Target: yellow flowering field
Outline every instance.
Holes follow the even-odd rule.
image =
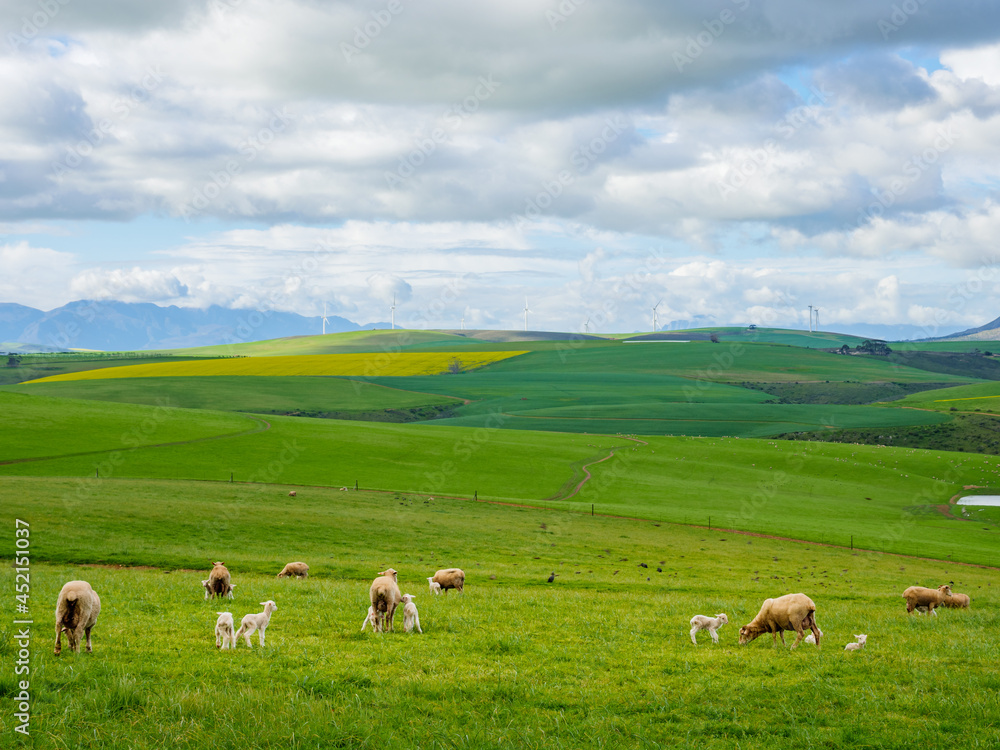
[[[330,376],[363,377],[432,375],[452,371],[456,359],[461,372],[527,353],[523,351],[503,351],[499,352],[363,353],[233,358],[159,363],[103,368],[63,374],[27,381],[35,383],[84,380],[155,377],[231,376]]]

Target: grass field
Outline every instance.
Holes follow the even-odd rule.
[[[960,411],[975,411],[1000,412],[1000,383],[990,382],[954,387],[911,395],[894,403],[893,406],[946,411],[954,409]]]
[[[176,482],[108,482],[98,500],[68,508],[59,499],[74,491],[72,480],[0,479],[3,527],[20,517],[31,525],[31,743],[36,748],[304,748],[397,746],[430,748],[655,747],[991,747],[999,715],[996,571],[681,527],[439,499],[301,488],[294,505],[285,496],[288,488]],[[738,647],[738,627],[753,617],[764,598],[801,590],[814,599],[824,647],[773,648],[768,637]],[[88,579],[103,599],[91,654],[52,656],[51,609],[63,581]],[[390,565],[399,571],[402,590],[417,594],[423,635],[359,633],[371,579]],[[266,598],[277,602],[264,645],[218,653],[212,631],[217,611],[254,612]],[[907,585],[947,582],[974,599],[971,611],[945,611],[937,618],[907,616],[900,593]],[[199,580],[215,558],[225,560],[237,585],[234,601],[204,602]],[[437,568],[454,564],[467,572],[466,595],[429,596],[424,578]],[[696,647],[686,632],[691,614],[729,613],[717,646],[703,632]],[[274,573],[289,559],[305,559],[313,568],[309,580],[275,580]],[[0,649],[6,665],[15,655],[9,616],[4,616]],[[861,631],[869,635],[865,650],[846,654],[843,646]],[[8,700],[17,693],[10,670],[3,670],[0,692]],[[0,716],[4,740],[14,747],[11,710]],[[13,588],[13,569],[4,566],[3,585]],[[13,536],[6,535],[0,547],[9,559]],[[70,562],[153,567],[91,567]]]

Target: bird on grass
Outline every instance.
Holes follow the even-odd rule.
[[[554,578],[558,575],[554,572],[548,577],[547,582],[550,583],[554,582]]]

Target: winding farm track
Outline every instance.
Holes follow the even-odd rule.
[[[0,460],[0,466],[15,464],[103,454],[113,453],[117,451],[126,452],[155,448],[194,444],[246,436],[266,431],[271,429],[271,424],[262,418],[253,415],[245,414],[244,416],[258,424],[252,429],[237,432],[186,440],[111,449],[61,454],[56,455],[5,460]]]
[[[616,446],[610,450],[607,456],[595,460],[583,465],[581,468],[585,476],[575,487],[572,491],[564,495],[557,493],[546,500],[566,500],[571,498],[578,494],[583,487],[592,477],[589,467],[608,460],[615,456],[615,451],[627,446]],[[644,445],[648,445],[648,442],[637,438],[626,437],[625,439]]]

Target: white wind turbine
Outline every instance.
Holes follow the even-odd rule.
[[[818,333],[819,329],[819,307],[815,308],[815,322],[816,330]]]
[[[527,318],[529,310],[527,297],[525,297],[524,318],[524,330],[526,333],[528,329],[527,324]]]
[[[325,329],[328,322],[327,313],[327,304],[328,303],[324,302],[324,307],[322,321],[322,331],[325,336]]]
[[[812,332],[813,330],[813,305],[809,305],[809,331]]]
[[[585,333],[589,333],[589,330],[590,318],[588,317],[585,323]]]
[[[394,312],[396,308],[396,296],[394,293],[392,305],[390,310],[391,316],[391,327],[394,331]]]
[[[661,298],[652,309],[653,317],[653,332],[656,332],[658,330],[657,326],[658,324],[657,311],[658,305],[662,303],[663,299]]]

